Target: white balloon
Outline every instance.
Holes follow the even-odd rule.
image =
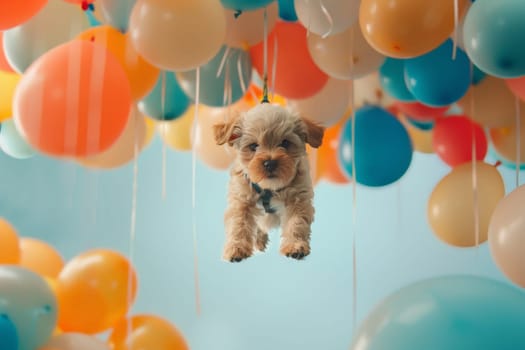
[[[297,16],[300,22],[311,32],[323,36],[327,36],[339,33],[347,29],[357,22],[359,11],[360,0],[295,0],[294,3]]]

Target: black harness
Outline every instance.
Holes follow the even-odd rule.
[[[275,213],[276,209],[270,206],[270,202],[273,195],[273,191],[267,189],[263,189],[257,184],[252,182],[251,185],[255,192],[260,195],[259,201],[261,201],[263,206],[266,213]]]

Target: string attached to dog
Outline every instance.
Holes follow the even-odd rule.
[[[269,103],[268,94],[268,26],[267,9],[265,6],[264,11],[263,34],[264,35],[263,48],[263,93],[261,103]]]

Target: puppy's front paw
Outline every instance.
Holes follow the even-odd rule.
[[[293,259],[301,260],[310,254],[310,247],[308,241],[292,241],[290,242],[283,242],[280,249],[281,254]]]
[[[258,251],[263,252],[265,251],[269,241],[268,235],[267,233],[260,230],[259,230],[257,234],[255,243],[255,247]]]
[[[226,261],[233,262],[239,262],[249,257],[253,254],[253,248],[251,245],[241,244],[236,244],[232,243],[226,245],[224,251],[223,257]]]

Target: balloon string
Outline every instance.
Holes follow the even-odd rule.
[[[456,58],[457,49],[458,41],[458,35],[459,15],[459,7],[458,0],[453,0],[454,2],[454,33],[453,46],[452,59],[455,60]]]
[[[244,83],[243,69],[241,57],[240,53],[237,57],[237,70],[239,78],[239,81],[243,95],[245,95],[247,88],[245,82]]]
[[[264,16],[263,33],[264,37],[263,46],[263,93],[261,103],[269,103],[268,94],[268,24],[267,9],[265,6],[264,11]]]
[[[480,222],[479,203],[478,185],[477,168],[477,154],[476,141],[475,126],[472,122],[471,128],[472,142],[471,148],[472,160],[472,180],[473,202],[473,212],[475,239],[475,246],[479,248],[480,238]],[[475,97],[474,90],[470,89],[471,96],[470,105],[470,115],[471,119],[475,122]],[[474,67],[472,62],[470,62],[470,72],[471,82],[473,79],[474,71]]]
[[[196,311],[197,315],[201,315],[200,289],[199,278],[199,266],[197,239],[197,229],[196,206],[196,152],[194,144],[192,150],[192,225],[193,247],[193,252],[195,293]],[[199,115],[200,91],[200,66],[196,70],[196,77],[195,110],[194,119],[192,129],[192,137],[193,143],[195,143],[196,131]]]
[[[219,78],[224,68],[230,53],[230,47],[227,47],[224,52],[223,56],[222,56],[220,64],[216,74],[216,77]]]
[[[334,27],[334,23],[333,19],[331,15],[327,9],[324,4],[324,0],[321,0],[320,5],[321,5],[321,9],[327,20],[329,24],[329,30],[325,33],[322,35],[322,39],[324,39],[330,35],[331,34],[332,34]]]
[[[274,97],[274,90],[276,79],[277,66],[278,58],[278,39],[279,38],[275,37],[274,42],[274,48],[272,66],[272,81],[271,90],[272,100]]]
[[[521,118],[520,105],[520,101],[518,97],[515,98],[516,118],[516,150],[515,175],[516,187],[519,187],[520,183],[520,177],[521,155]]]
[[[162,190],[161,195],[163,200],[165,200],[167,195],[167,185],[166,181],[167,177],[167,148],[166,143],[162,142]],[[162,70],[161,77],[161,115],[163,128],[165,128],[165,113],[166,91],[166,72]],[[167,130],[162,130],[165,131]]]
[[[356,135],[355,129],[356,127],[355,100],[354,91],[355,87],[354,80],[351,80],[350,108],[351,110],[351,162],[353,178],[352,185],[352,225],[353,229],[352,242],[352,268],[353,276],[352,283],[353,287],[352,312],[352,324],[353,334],[355,335],[357,320],[357,246],[356,248],[357,240],[357,172],[355,158],[356,153],[355,151],[356,143],[355,139]],[[352,31],[350,39],[351,54],[350,57],[353,57],[354,38],[354,34]],[[350,70],[353,71],[353,60],[350,61]]]

